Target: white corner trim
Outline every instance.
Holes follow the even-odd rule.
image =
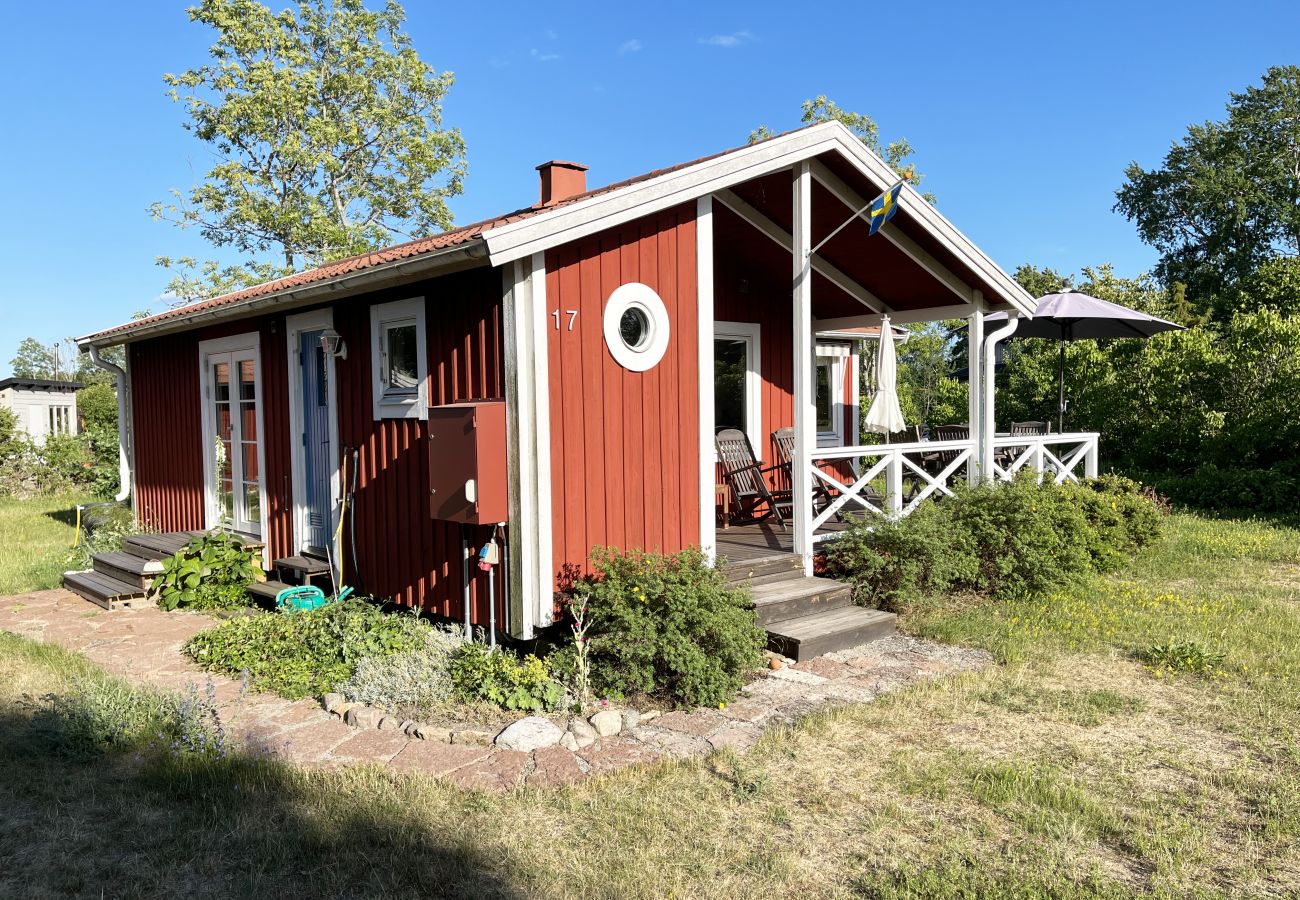
[[[549,394],[548,325],[545,254],[537,251],[526,261],[532,314],[535,389],[535,434],[537,517],[537,555],[541,589],[534,620],[538,627],[550,626],[554,619],[554,592],[552,492]]]
[[[653,289],[642,283],[633,282],[623,284],[616,288],[607,299],[602,317],[603,334],[608,352],[621,366],[633,372],[645,372],[657,365],[664,356],[670,341],[671,324],[665,304]],[[621,334],[621,319],[629,311],[639,312],[645,321],[649,332],[642,344],[633,348],[624,341]]]
[[[698,375],[700,497],[699,547],[710,563],[716,558],[716,455],[714,439],[714,343],[712,339],[714,314],[713,215],[711,194],[697,199],[696,224]]]
[[[745,394],[746,432],[758,461],[762,461],[767,442],[764,438],[762,423],[762,398],[763,376],[761,345],[761,327],[759,323],[724,321],[714,321],[712,335],[714,340],[723,339],[743,340],[746,344],[747,364],[745,383]],[[716,459],[716,451],[710,454],[711,459]],[[708,386],[714,387],[711,378]],[[714,372],[711,365],[709,373]]]
[[[427,336],[424,297],[420,296],[397,301],[371,305],[370,310],[370,362],[373,418],[377,420],[392,418],[428,419],[428,383]],[[388,325],[412,321],[416,329],[418,387],[415,395],[407,400],[397,401],[385,399],[382,370],[383,344],[383,329]]]
[[[506,391],[509,524],[507,534],[511,575],[508,602],[510,634],[520,640],[534,637],[534,623],[541,579],[537,559],[539,536],[536,487],[537,469],[535,419],[535,395],[536,387],[529,271],[523,260],[502,267],[502,277]]]
[[[305,332],[333,328],[333,311],[327,308],[286,316],[287,369],[289,390],[291,469],[291,515],[293,552],[299,553],[303,551],[307,516],[305,455],[303,442],[304,424],[302,369],[300,355],[300,335]],[[331,515],[328,532],[333,535],[339,502],[343,487],[340,483],[340,454],[338,420],[338,386],[335,357],[329,354],[326,359],[328,418],[331,454],[330,465]]]

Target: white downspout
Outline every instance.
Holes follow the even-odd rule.
[[[983,414],[981,418],[981,456],[985,462],[982,473],[983,480],[990,481],[994,478],[993,466],[994,454],[993,444],[996,425],[995,406],[995,369],[997,344],[1014,334],[1018,327],[1020,319],[1017,312],[1013,311],[1008,314],[1007,324],[1000,329],[985,336],[982,354],[983,375],[981,387],[983,394]]]
[[[88,348],[91,361],[97,366],[114,374],[116,382],[116,389],[118,409],[119,463],[120,489],[114,500],[120,502],[126,500],[132,493],[132,475],[129,449],[131,437],[129,415],[131,406],[129,395],[129,379],[124,369],[100,356],[98,347],[92,344]]]

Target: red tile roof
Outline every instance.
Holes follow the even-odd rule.
[[[81,339],[85,343],[97,343],[109,338],[124,338],[131,332],[170,320],[182,320],[193,315],[288,290],[330,280],[374,267],[481,240],[483,233],[491,229],[648,180],[732,153],[745,148],[736,147],[690,161],[659,169],[545,205],[536,205],[441,233],[358,255],[220,296],[188,304],[91,334]]]

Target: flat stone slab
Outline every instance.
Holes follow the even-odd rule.
[[[576,784],[587,778],[587,770],[583,768],[575,754],[560,747],[554,747],[533,751],[533,770],[528,774],[526,783],[529,787],[552,788]]]
[[[519,751],[507,750],[495,750],[482,759],[474,761],[455,770],[447,776],[449,781],[466,788],[499,791],[513,790],[521,784],[527,767],[530,762],[531,754]]]
[[[360,732],[334,748],[331,752],[331,756],[339,758],[345,757],[364,762],[388,762],[405,748],[410,740],[405,734],[397,731],[368,730]]]
[[[460,768],[483,759],[493,752],[487,748],[464,745],[445,744],[440,742],[422,741],[415,740],[409,742],[405,748],[388,763],[398,772],[416,772],[437,777],[451,773]]]

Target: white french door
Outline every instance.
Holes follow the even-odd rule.
[[[261,537],[264,518],[264,503],[260,361],[257,349],[257,334],[251,334],[200,343],[203,385],[207,527],[225,526],[238,532]]]

